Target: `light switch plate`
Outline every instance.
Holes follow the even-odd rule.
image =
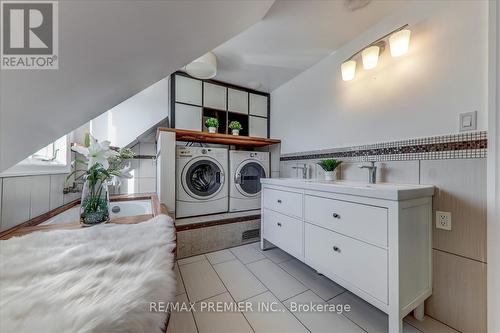
[[[477,128],[477,111],[475,111],[471,112],[461,113],[459,116],[459,125],[460,131],[467,131],[476,130]]]
[[[451,225],[451,214],[450,212],[436,211],[436,228],[439,229],[451,231],[452,230]]]

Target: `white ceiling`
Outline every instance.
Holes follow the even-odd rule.
[[[49,143],[69,132],[163,78],[194,59],[240,33],[261,19],[274,1],[237,1],[227,0],[167,1],[145,0],[139,1],[113,0],[90,1],[86,0],[59,0],[59,70],[0,70],[0,172],[13,165]]]
[[[263,20],[254,25],[247,30],[221,45],[214,50],[218,60],[218,72],[215,79],[247,87],[252,82],[257,82],[262,85],[258,90],[270,92],[286,82],[331,53],[387,16],[393,13],[404,5],[406,1],[396,0],[375,0],[371,1],[361,0],[302,1],[278,0],[273,5]],[[347,8],[349,5],[368,3],[366,6],[354,11]]]

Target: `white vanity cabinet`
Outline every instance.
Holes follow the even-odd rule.
[[[266,249],[274,244],[378,308],[389,315],[389,332],[402,332],[402,318],[418,307],[422,309],[424,300],[432,294],[431,271],[432,197],[435,187],[418,185],[366,184],[339,182],[329,182],[293,179],[263,179],[261,233],[261,248]]]

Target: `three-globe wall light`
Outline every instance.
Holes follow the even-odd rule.
[[[385,43],[384,39],[388,38],[391,56],[394,57],[398,57],[407,53],[409,48],[409,44],[411,32],[408,28],[407,30],[408,25],[405,25],[394,30],[372,43],[367,47],[355,53],[347,60],[341,64],[341,69],[342,79],[345,81],[349,81],[354,78],[356,69],[356,62],[353,58],[361,52],[363,67],[366,71],[375,68],[378,63],[379,56],[383,50]]]

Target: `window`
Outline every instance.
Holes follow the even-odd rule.
[[[55,145],[56,144],[52,143],[47,146],[41,149],[31,156],[32,159],[46,162],[55,160],[57,157],[58,150],[55,149]]]
[[[41,149],[16,165],[1,173],[0,172],[0,177],[29,175],[45,174],[70,173],[70,157],[71,155],[69,151],[68,137],[66,135]]]

